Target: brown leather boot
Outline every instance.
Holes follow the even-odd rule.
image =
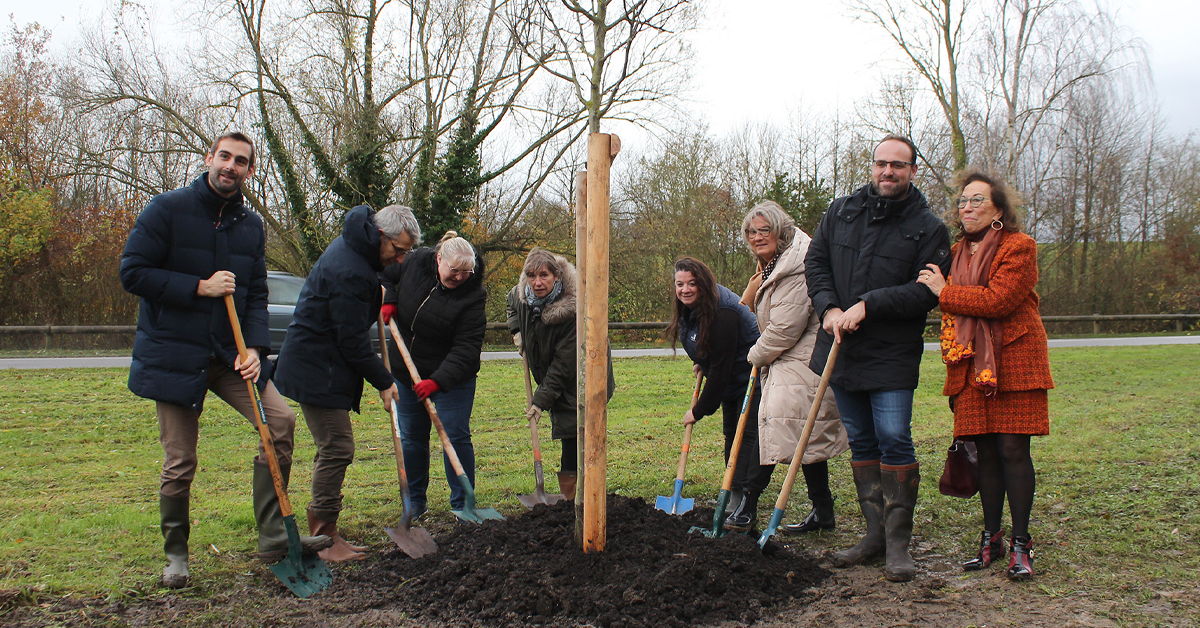
[[[359,548],[350,544],[341,537],[338,531],[336,521],[329,521],[324,517],[315,513],[310,506],[306,511],[310,532],[312,536],[322,535],[327,536],[333,540],[333,544],[329,548],[319,551],[318,554],[322,560],[332,562],[342,562],[352,560],[362,560],[366,558],[363,548]]]
[[[576,495],[576,487],[578,475],[577,472],[558,472],[557,476],[560,486],[560,491],[566,500],[573,501]]]
[[[885,576],[889,581],[902,582],[911,580],[916,575],[916,567],[909,552],[913,523],[913,516],[917,500],[920,477],[918,462],[907,465],[881,465],[882,490],[885,503],[885,513],[884,524],[886,543],[886,557]]]
[[[836,567],[848,567],[874,558],[885,552],[884,524],[884,503],[879,460],[852,462],[852,470],[860,507],[866,524],[866,533],[857,545],[849,549],[833,553],[830,558]]]

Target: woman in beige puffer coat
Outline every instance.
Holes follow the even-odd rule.
[[[808,294],[804,260],[811,240],[774,201],[765,201],[755,206],[744,219],[743,230],[747,244],[759,260],[761,271],[752,278],[742,299],[756,314],[761,336],[748,353],[748,361],[759,368],[763,383],[759,417],[760,464],[790,463],[799,440],[820,379],[809,367],[820,323]],[[803,521],[783,527],[786,533],[796,534],[835,527],[833,499],[829,488],[827,460],[848,450],[848,440],[832,395],[825,395],[801,463],[813,509]]]

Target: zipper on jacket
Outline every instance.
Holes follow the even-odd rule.
[[[411,345],[409,348],[411,353],[415,344],[416,337],[415,334],[415,323],[421,309],[431,296],[438,286],[436,283],[414,313],[412,321],[410,324],[410,332],[412,335],[412,340]]]

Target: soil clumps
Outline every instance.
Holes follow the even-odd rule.
[[[791,600],[830,576],[809,557],[801,557],[773,543],[761,552],[754,536],[731,534],[716,540],[688,531],[691,525],[711,529],[712,508],[700,508],[681,517],[665,514],[640,499],[608,495],[606,552],[584,555],[573,541],[575,518],[572,504],[565,502],[552,506],[539,506],[521,516],[479,525],[462,525],[438,539],[438,553],[414,560],[395,549],[357,569],[346,569],[327,593],[313,598],[326,608],[336,604],[340,613],[402,607],[415,617],[438,623],[486,626],[574,626],[583,623],[609,628],[676,627],[733,621],[746,626],[760,620],[766,610]]]

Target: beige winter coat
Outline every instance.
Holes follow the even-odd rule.
[[[761,336],[748,353],[749,362],[761,368],[762,395],[759,413],[759,436],[761,464],[791,463],[820,379],[808,366],[815,344],[820,322],[808,296],[804,260],[811,238],[798,228],[792,245],[782,253],[770,277],[756,289],[753,306]],[[831,391],[827,390],[801,463],[807,464],[828,460],[848,449],[848,440]],[[750,282],[760,281],[761,275],[756,275]]]

